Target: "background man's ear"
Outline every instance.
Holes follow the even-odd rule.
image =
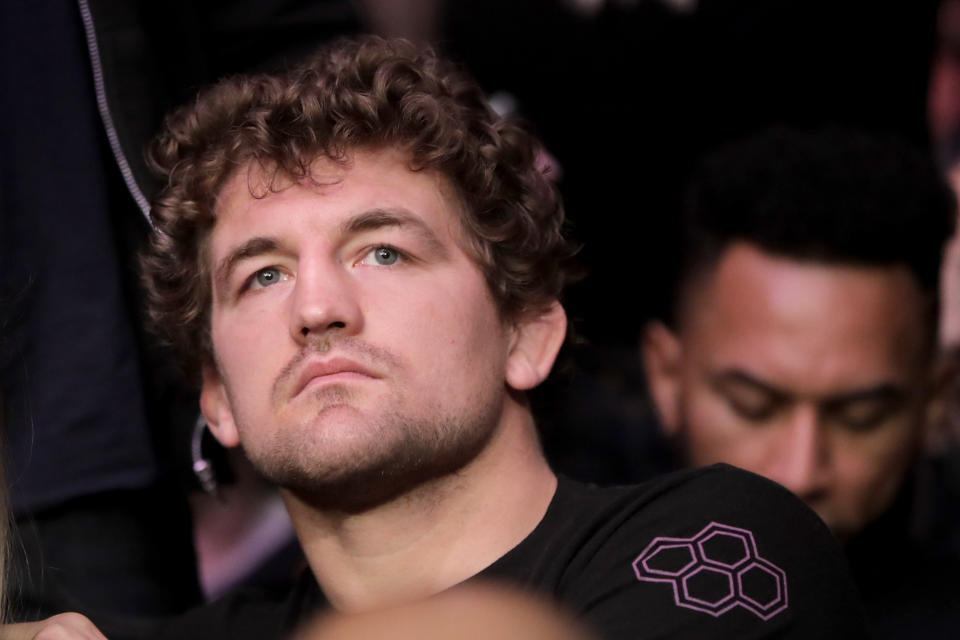
[[[239,437],[225,389],[220,376],[215,367],[210,365],[203,365],[203,379],[200,397],[200,407],[209,428],[211,432],[224,447],[236,447],[239,443]]]
[[[514,389],[522,391],[532,389],[546,379],[554,363],[566,336],[567,322],[565,311],[558,301],[554,301],[545,312],[521,319],[514,327],[512,341],[506,367],[506,382]]]
[[[641,343],[643,361],[648,387],[663,429],[667,436],[675,436],[679,428],[680,416],[679,406],[680,400],[680,374],[682,355],[682,347],[679,339],[673,331],[660,321],[651,321],[644,327]]]

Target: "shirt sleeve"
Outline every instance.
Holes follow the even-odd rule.
[[[815,514],[786,490],[763,478],[722,464],[627,493],[609,505],[598,526],[570,564],[558,597],[582,615],[605,640],[649,638],[752,638],[845,639],[868,637],[861,603],[838,543]]]

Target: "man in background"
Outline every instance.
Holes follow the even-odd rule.
[[[953,513],[936,509],[936,492],[918,466],[926,441],[939,424],[950,374],[937,351],[938,286],[942,251],[953,227],[956,202],[929,159],[900,141],[837,129],[808,132],[777,129],[710,155],[689,190],[685,204],[685,248],[672,319],[650,323],[644,335],[643,350],[651,393],[666,433],[687,465],[698,466],[723,461],[769,477],[807,501],[843,543],[879,633],[936,637],[939,631],[955,633],[958,588],[940,560],[954,556],[936,546]]]

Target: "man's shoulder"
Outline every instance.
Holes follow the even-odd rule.
[[[635,485],[601,487],[564,478],[560,479],[556,496],[548,516],[550,525],[583,530],[590,535],[605,535],[623,529],[633,532],[648,530],[664,536],[689,534],[689,530],[716,519],[771,529],[788,522],[796,524],[798,520],[813,534],[832,540],[826,527],[808,506],[783,487],[761,476],[724,464],[669,473]],[[791,527],[787,534],[796,535],[796,527]]]
[[[669,637],[748,637],[780,634],[789,637],[858,637],[863,628],[862,612],[839,547],[817,516],[785,489],[761,477],[723,464],[711,467],[668,474],[636,486],[598,487],[561,478],[556,496],[541,524],[526,540],[489,569],[492,576],[518,580],[553,595],[593,623],[605,638]]]

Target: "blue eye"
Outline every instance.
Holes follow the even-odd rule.
[[[258,285],[262,287],[266,287],[280,281],[281,279],[281,272],[275,267],[267,267],[256,272],[255,276],[255,280]]]
[[[391,247],[382,246],[375,248],[372,252],[372,256],[376,263],[383,266],[387,266],[395,264],[399,258],[399,252]]]

